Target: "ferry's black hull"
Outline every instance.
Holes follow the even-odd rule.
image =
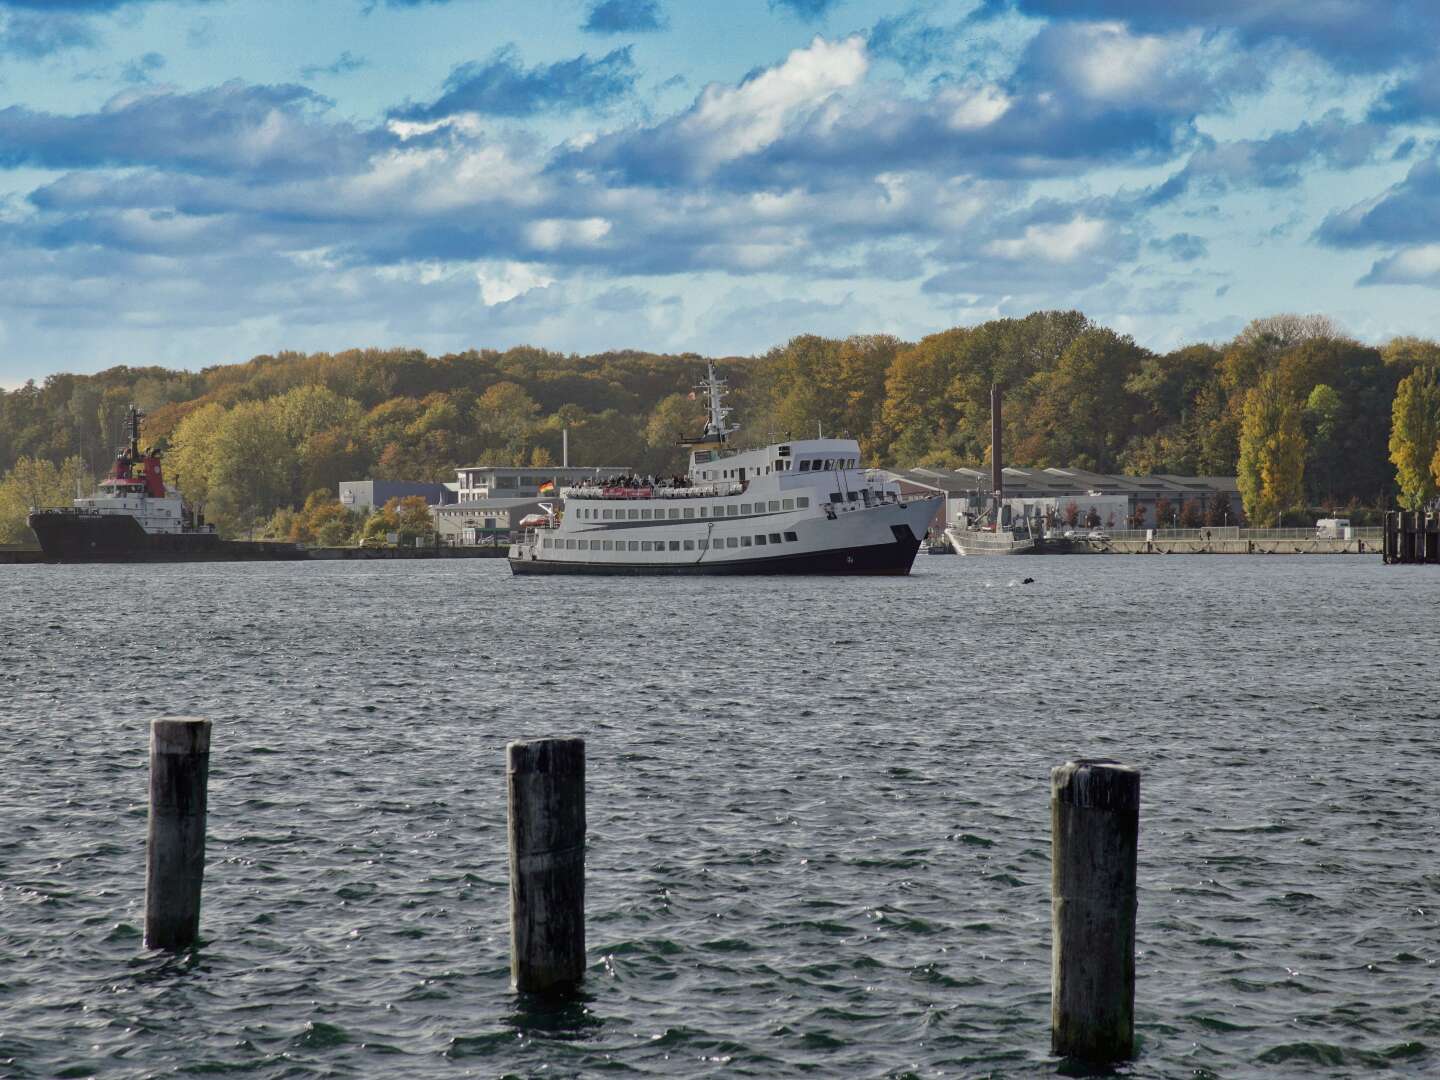
[[[894,543],[820,552],[794,554],[756,559],[668,564],[576,562],[512,557],[509,561],[513,574],[652,576],[819,575],[908,575],[919,547],[919,540],[905,528],[906,537],[898,537]]]
[[[60,511],[48,511],[29,515],[28,524],[37,537],[46,561],[55,562],[233,561],[303,559],[306,553],[294,544],[280,543],[223,541],[215,532],[205,531],[159,534],[147,534],[131,516],[124,514],[83,514]]]

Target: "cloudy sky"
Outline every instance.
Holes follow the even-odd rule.
[[[1282,311],[1327,312],[1364,340],[1440,329],[1440,2],[1422,0],[485,0],[0,0],[0,384],[123,363],[197,367],[279,350],[411,345],[433,352],[524,343],[587,352],[619,347],[721,354],[761,352],[797,333],[889,332],[906,337],[1041,308],[1074,307],[1154,348],[1227,337],[1253,317]]]

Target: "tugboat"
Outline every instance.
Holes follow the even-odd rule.
[[[165,483],[158,450],[140,451],[139,432],[142,414],[133,404],[127,412],[128,444],[119,449],[110,473],[91,496],[76,499],[70,508],[32,508],[26,521],[36,536],[46,560],[62,562],[203,560],[303,558],[305,552],[291,544],[223,542],[216,530],[185,504],[179,492]]]
[[[561,489],[562,507],[549,506],[542,527],[527,528],[508,556],[513,574],[708,575],[769,574],[908,574],[941,497],[906,500],[893,482],[882,481],[859,467],[860,445],[853,439],[806,439],[747,450],[736,450],[728,440],[738,429],[726,423],[731,410],[723,404],[725,386],[711,363],[700,386],[708,402],[708,421],[699,437],[680,440],[691,452],[686,476],[666,479],[623,477]]]

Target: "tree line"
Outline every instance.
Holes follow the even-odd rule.
[[[899,467],[988,465],[990,385],[1004,387],[1006,464],[1115,472],[1238,476],[1248,519],[1267,525],[1302,507],[1333,509],[1424,504],[1436,497],[1440,459],[1440,344],[1403,336],[1377,347],[1357,342],[1323,316],[1282,315],[1254,321],[1232,340],[1154,352],[1074,311],[1048,311],[943,331],[910,343],[888,335],[799,336],[761,356],[723,358],[744,443],[823,433],[856,437],[869,463]],[[679,472],[685,459],[675,440],[701,424],[704,404],[691,393],[705,363],[701,356],[620,351],[584,356],[525,347],[432,356],[402,349],[268,355],[196,372],[119,366],[93,375],[57,374],[0,396],[0,540],[22,539],[25,506],[69,502],[75,485],[107,470],[132,401],[146,413],[141,440],[165,451],[168,477],[228,531],[251,528],[284,510],[291,527],[334,496],[339,480],[452,481],[458,465],[557,465],[567,430],[572,462],[658,473]]]

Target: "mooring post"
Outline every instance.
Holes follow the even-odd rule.
[[[517,990],[539,992],[568,990],[580,982],[585,968],[584,900],[585,800],[585,742],[579,737],[510,742],[507,749],[512,984]]]
[[[195,943],[198,933],[205,854],[208,773],[211,721],[193,718],[165,718],[151,721],[149,763],[150,767],[144,945],[157,949],[183,949]]]
[[[1136,880],[1140,778],[1138,770],[1106,760],[1077,760],[1051,770],[1052,862],[1052,1052],[1092,1064],[1127,1060],[1133,1055],[1134,1027]]]

